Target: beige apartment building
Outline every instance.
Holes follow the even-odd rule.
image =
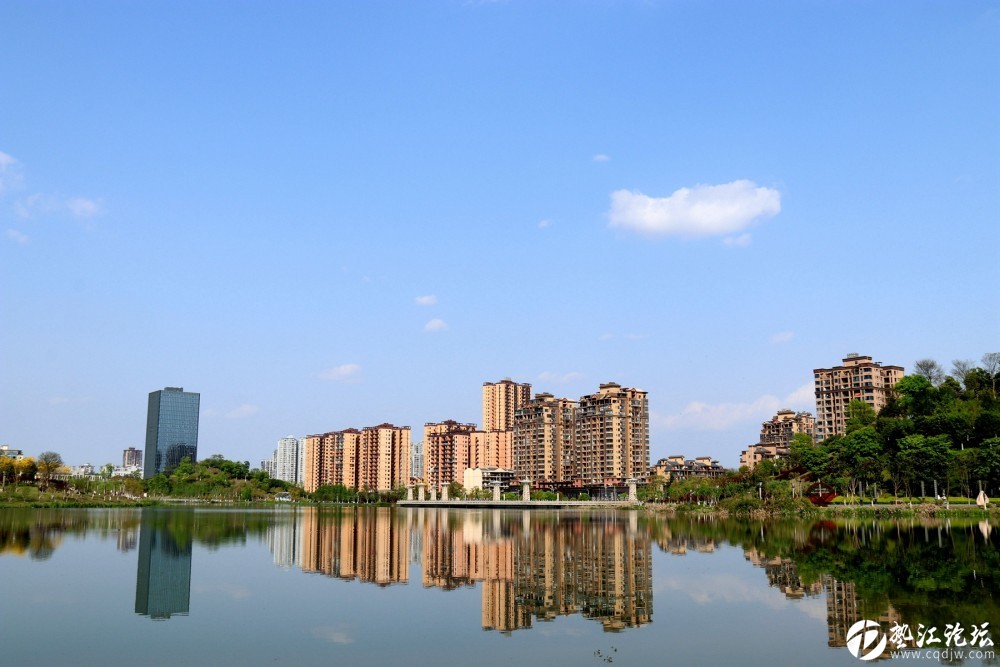
[[[514,427],[514,470],[519,479],[530,479],[536,485],[555,483],[571,483],[577,486],[592,485],[620,485],[630,478],[646,480],[649,468],[649,437],[647,392],[639,389],[627,388],[613,382],[600,385],[599,391],[574,401],[542,392],[516,412]]]
[[[306,436],[304,460],[303,485],[306,492],[314,492],[319,486],[340,484],[348,488],[363,489],[374,491],[388,491],[410,483],[410,427],[397,427],[388,423],[359,430],[353,428],[323,434]]]
[[[339,484],[349,488],[358,488],[357,465],[357,456],[360,448],[361,432],[356,429],[346,429],[341,431],[306,436],[304,443],[303,487],[306,492],[314,492],[319,486]]]
[[[788,409],[778,410],[774,417],[762,423],[759,442],[750,446],[740,454],[740,466],[752,469],[763,460],[787,458],[793,436],[798,433],[804,433],[814,438],[816,421],[812,414],[808,412],[797,412]]]
[[[476,457],[473,447],[474,434],[477,430],[476,425],[471,423],[460,423],[454,420],[446,420],[438,423],[426,423],[424,427],[424,481],[432,488],[439,489],[455,482],[462,483],[465,469],[478,466],[473,462]]]
[[[524,403],[516,413],[513,432],[514,468],[521,479],[530,479],[535,483],[572,481],[575,476],[573,451],[575,430],[574,421],[577,402],[566,398],[555,398],[551,393],[537,393],[535,398]]]
[[[504,430],[502,431],[477,431],[472,433],[472,448],[470,456],[470,467],[493,467],[509,469],[513,467],[513,430]]]
[[[574,427],[575,432],[574,461],[576,479],[585,484],[621,484],[630,478],[645,481],[649,470],[649,433],[647,392],[610,382],[601,384],[597,393],[581,397],[575,414]]]
[[[852,400],[863,400],[877,412],[883,408],[893,394],[893,388],[904,376],[904,367],[890,365],[884,366],[879,362],[874,362],[871,356],[864,356],[851,352],[843,360],[843,364],[835,367],[814,369],[814,377],[816,405],[815,441],[820,442],[830,436],[844,434],[846,425],[846,408]]]
[[[482,428],[483,432],[500,431],[509,431],[513,429],[515,413],[520,406],[530,400],[531,387],[530,383],[517,383],[508,378],[495,383],[485,382],[483,386],[483,424]]]
[[[358,452],[358,488],[376,491],[387,491],[407,485],[410,481],[410,455],[411,439],[410,428],[406,426],[399,427],[386,423],[375,426],[363,428],[361,434],[361,446]]]

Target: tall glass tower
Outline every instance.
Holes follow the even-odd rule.
[[[197,453],[200,398],[200,393],[186,392],[180,387],[168,387],[149,393],[144,462],[144,478],[148,478],[177,466],[186,455],[194,463],[197,459]]]

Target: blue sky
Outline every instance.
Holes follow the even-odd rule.
[[[0,440],[33,455],[52,448],[71,464],[119,461],[123,447],[143,447],[147,392],[173,385],[202,393],[200,452],[259,463],[283,437],[389,422],[411,426],[420,440],[424,421],[480,421],[481,383],[507,377],[574,399],[611,380],[650,392],[652,457],[711,455],[730,467],[778,407],[812,410],[812,368],[835,365],[849,351],[907,367],[928,356],[944,364],[1000,350],[996,257],[1000,231],[1000,6],[995,2],[343,2],[237,3],[13,2],[0,3]]]

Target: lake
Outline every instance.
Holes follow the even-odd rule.
[[[205,508],[0,510],[1,664],[144,665],[644,665],[859,665],[886,638],[885,657],[896,640],[921,653],[918,663],[949,662],[924,651],[967,651],[955,664],[997,664],[978,653],[995,650],[993,628],[1000,619],[1000,530],[978,519],[867,521],[757,521],[688,516],[671,518],[635,510],[532,511],[354,507],[279,507],[263,509]]]

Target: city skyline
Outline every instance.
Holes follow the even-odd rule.
[[[1000,322],[994,291],[1000,203],[1000,97],[996,74],[1000,14],[990,2],[809,6],[598,1],[580,7],[521,2],[436,1],[392,8],[304,2],[293,7],[214,5],[48,5],[14,0],[0,6],[0,85],[9,92],[0,123],[0,414],[0,441],[33,456],[54,449],[70,464],[115,462],[125,447],[142,447],[145,398],[151,387],[193,386],[202,394],[199,453],[259,463],[282,437],[383,422],[419,427],[428,421],[478,422],[483,380],[509,377],[555,396],[577,396],[613,380],[649,392],[650,462],[681,452],[734,464],[766,420],[782,409],[816,412],[812,369],[831,367],[852,350],[909,370],[921,358],[976,360],[995,349]]]

